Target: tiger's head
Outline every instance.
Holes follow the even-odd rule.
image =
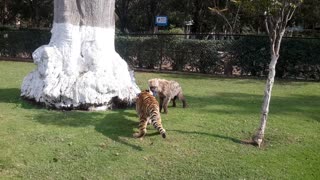
[[[153,92],[148,89],[142,91],[138,94],[137,95],[138,98],[141,94],[150,94],[152,97],[154,95]]]
[[[133,104],[136,104],[139,98],[143,96],[143,95],[150,94],[152,97],[153,95],[153,93],[148,89],[142,91],[141,92],[136,94],[136,95],[132,100]]]

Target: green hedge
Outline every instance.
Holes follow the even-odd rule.
[[[258,37],[252,36],[235,38],[231,40],[189,40],[178,38],[166,39],[161,36],[155,37],[143,37],[121,36],[116,38],[116,49],[123,58],[129,62],[132,66],[146,68],[159,68],[159,64],[166,62],[172,65],[172,70],[183,71],[189,71],[214,74],[221,74],[225,73],[228,66],[242,75],[259,76],[267,76],[268,72],[268,66],[270,59],[270,54],[269,41],[267,37]],[[320,39],[284,39],[282,45],[276,71],[276,76],[280,78],[289,78],[320,79]]]
[[[32,52],[37,48],[41,46],[41,45],[48,44],[50,39],[51,34],[49,31],[43,30],[27,30],[19,31],[11,30],[9,31],[0,31],[0,56],[5,57],[12,57],[27,58],[31,58],[32,56]]]
[[[267,37],[259,37],[252,36],[248,37],[241,37],[237,40],[233,40],[227,48],[227,50],[232,56],[232,65],[238,67],[240,72],[242,75],[263,76],[267,74],[268,68],[268,64],[270,60],[270,53],[269,42]]]
[[[285,38],[282,42],[280,52],[280,56],[276,68],[276,76],[282,78],[294,78],[315,79],[319,80],[320,70],[320,39],[299,39]],[[230,51],[234,56],[234,64],[241,68],[241,72],[245,74],[256,76],[266,76],[268,72],[268,66],[270,59],[270,51],[269,42],[268,38],[258,37],[250,37],[252,38],[245,37],[233,42],[231,46]]]
[[[185,36],[177,35],[137,36],[116,36],[115,43],[116,51],[127,61],[130,66],[135,67],[153,69],[167,68],[177,71],[187,71],[211,74],[225,74],[238,73],[239,75],[264,76],[268,75],[268,64],[270,60],[270,51],[268,38],[264,37],[248,36],[235,37],[228,40],[189,40],[182,38]],[[285,38],[281,46],[280,56],[276,70],[276,76],[280,78],[289,78],[320,79],[320,39],[301,39]],[[0,56],[5,57],[17,57],[30,58],[33,51],[42,45],[48,44],[51,35],[49,31],[30,30],[16,31],[11,30],[7,31],[0,31]]]
[[[116,38],[116,49],[119,54],[128,62],[133,66],[138,67],[154,69],[155,68],[159,68],[161,64],[167,63],[171,65],[172,70],[176,70],[180,71],[184,70],[205,73],[215,73],[222,70],[221,65],[221,61],[218,55],[218,50],[223,47],[224,43],[220,41],[190,40],[183,39],[179,38],[166,38],[165,36],[153,37],[137,37],[121,36]]]
[[[320,80],[320,39],[285,39],[283,41],[277,66],[278,77],[288,78],[297,77],[301,77],[315,79]]]

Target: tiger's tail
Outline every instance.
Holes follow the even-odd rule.
[[[162,125],[161,121],[161,117],[160,116],[159,111],[153,111],[151,112],[151,116],[150,118],[151,122],[155,129],[157,129],[164,139],[165,137],[166,139],[166,132]]]

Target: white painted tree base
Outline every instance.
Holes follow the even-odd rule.
[[[35,70],[25,77],[21,89],[21,96],[44,104],[49,107],[60,109],[66,108],[71,109],[105,110],[112,107],[111,98],[116,97],[130,104],[140,90],[136,84],[132,73],[128,69],[127,63],[114,51],[114,29],[84,26],[76,26],[65,23],[55,23],[51,31],[52,36],[49,44],[39,47],[33,54],[34,63],[38,66]]]

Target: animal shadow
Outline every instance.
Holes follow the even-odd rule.
[[[142,149],[139,145],[131,144],[128,140],[129,138],[133,138],[132,136],[134,128],[137,127],[138,123],[130,119],[130,117],[137,117],[135,113],[131,113],[124,110],[113,110],[106,114],[99,112],[94,112],[72,111],[46,111],[46,113],[42,113],[33,118],[39,123],[44,124],[60,126],[83,127],[90,126],[94,126],[96,131],[111,139],[116,142],[126,145],[138,151],[142,151]],[[104,116],[103,119],[99,117]]]

